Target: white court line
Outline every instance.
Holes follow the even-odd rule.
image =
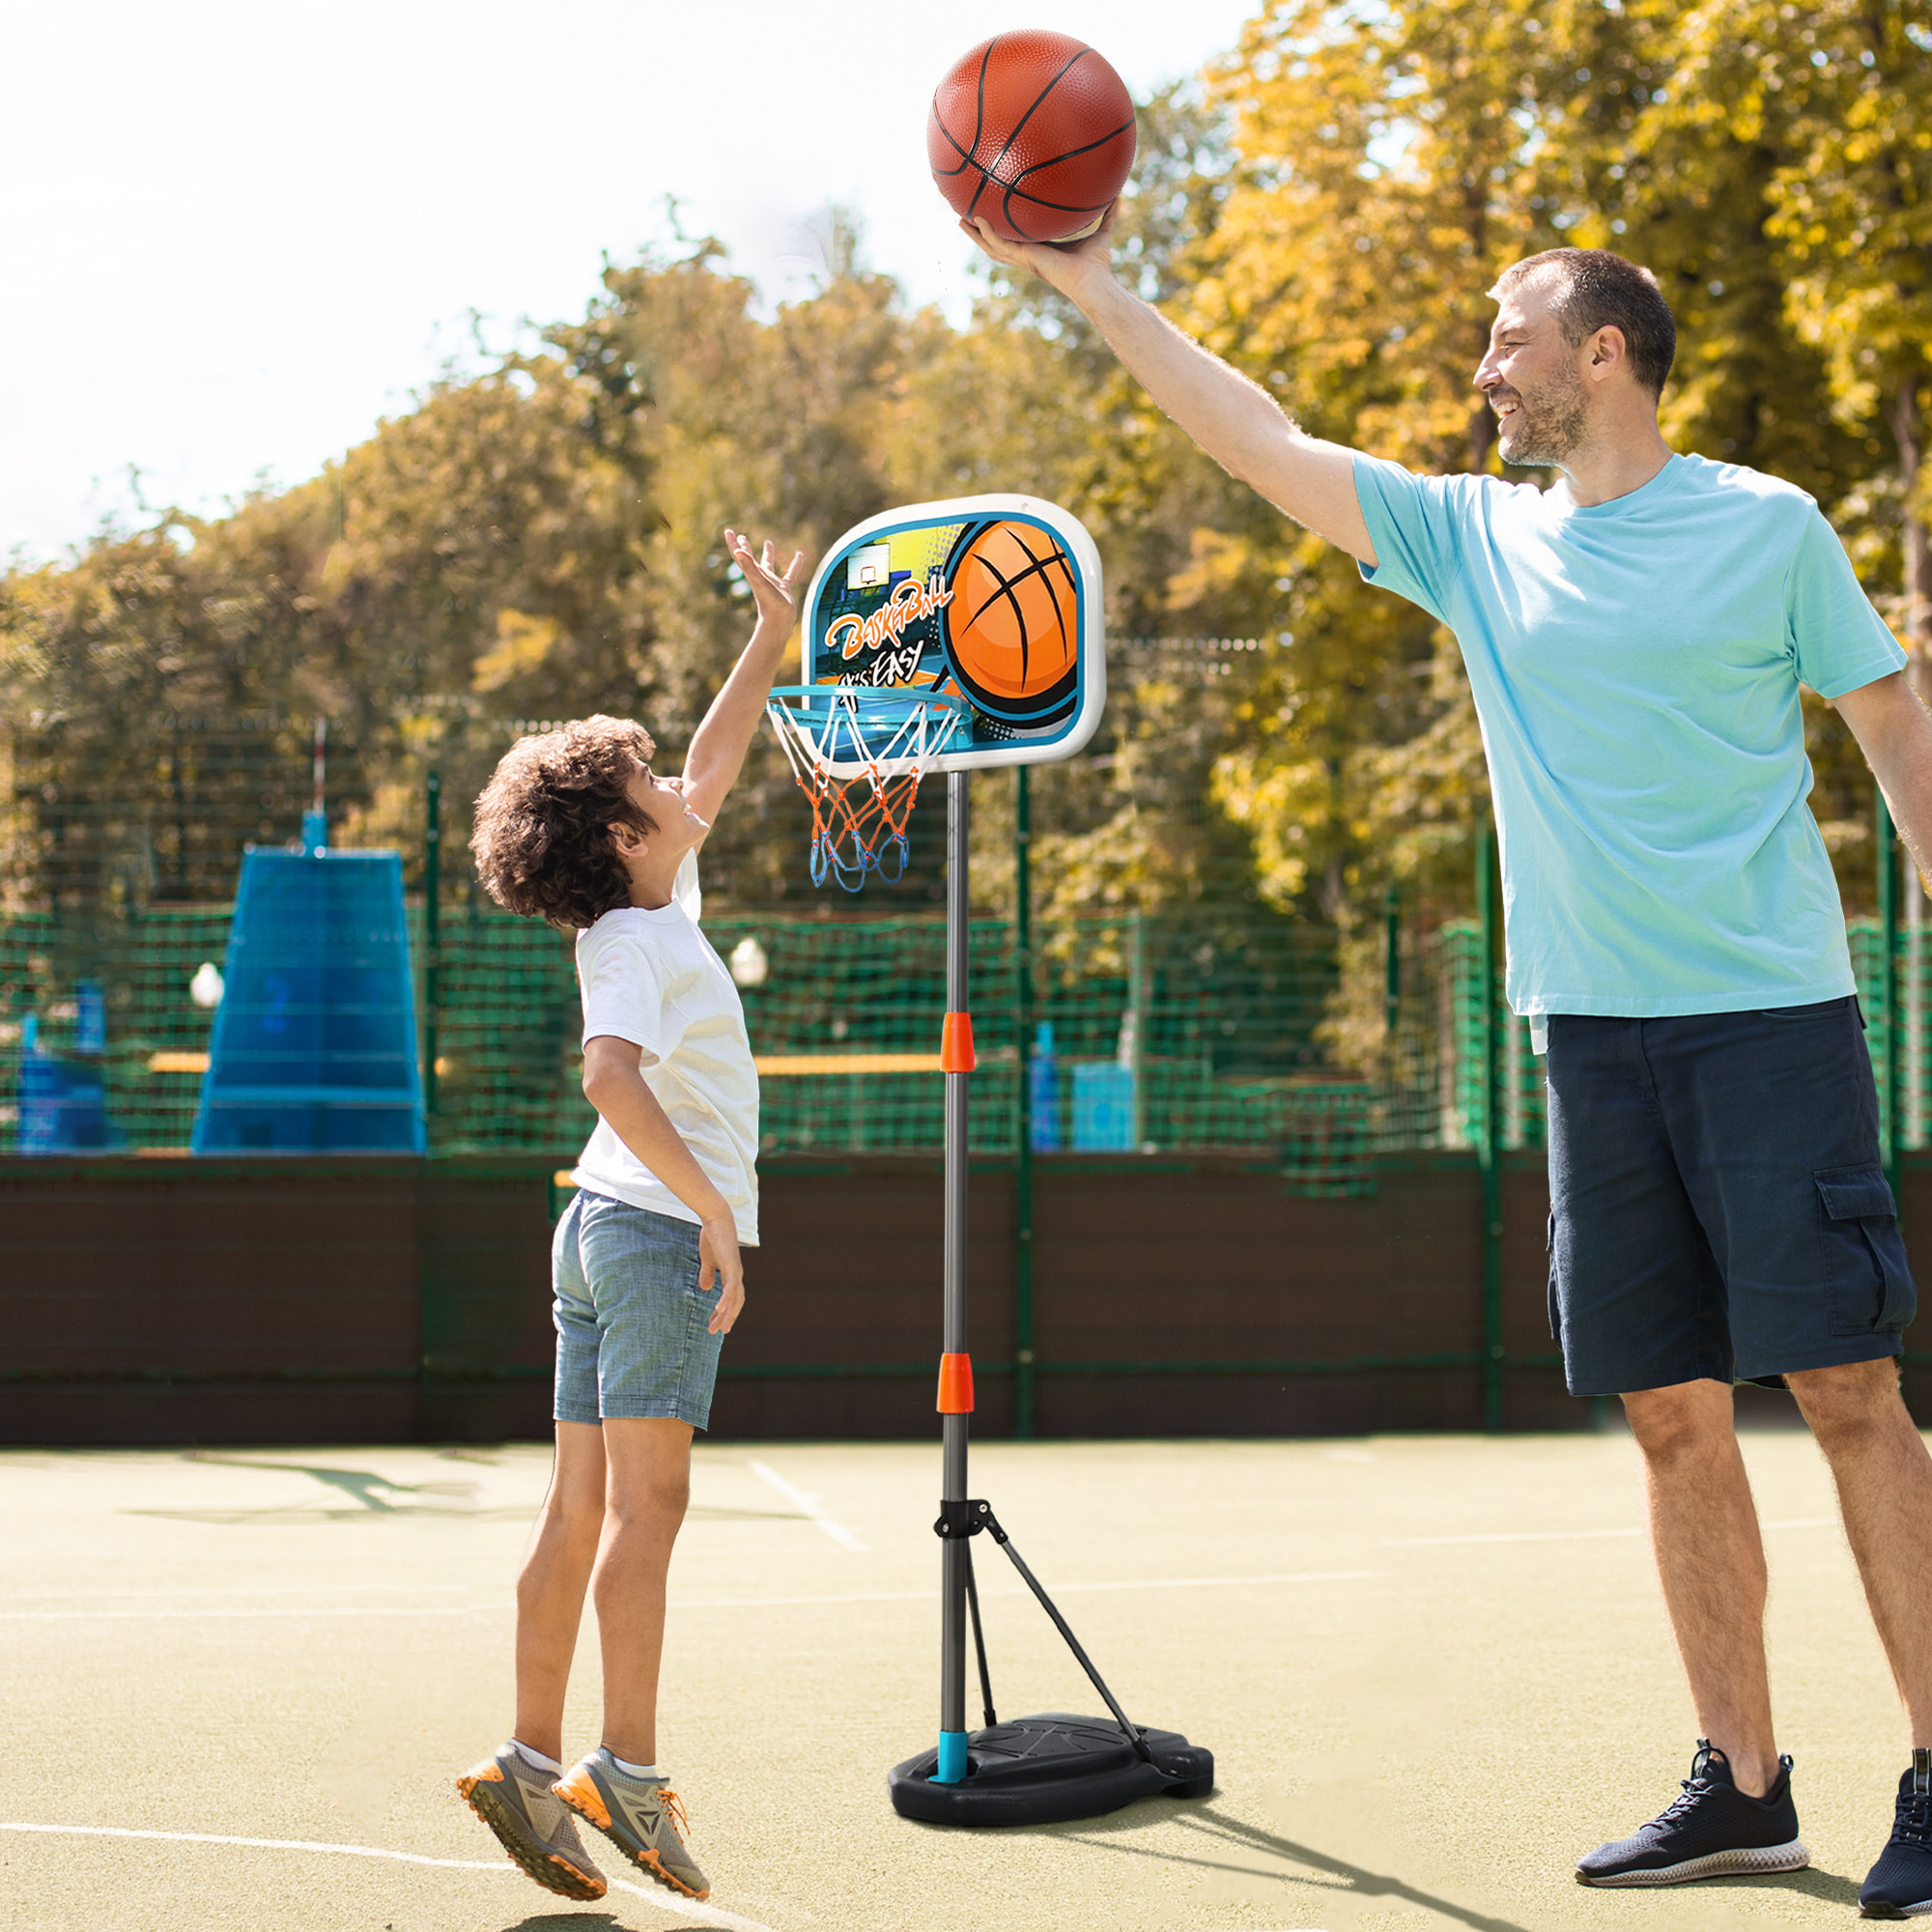
[[[181,1833],[95,1826],[71,1826],[21,1823],[0,1823],[0,1831],[56,1835],[95,1836],[334,1854],[444,1868],[483,1870],[516,1869],[497,1861],[439,1859],[423,1855],[325,1841],[288,1841],[234,1835]]]
[[[1648,1535],[1644,1526],[1560,1531],[1523,1532],[1499,1532],[1461,1535],[1380,1539],[1380,1548],[1402,1548],[1635,1538]],[[1761,1522],[1761,1529],[1778,1530],[1837,1527],[1837,1518],[1776,1520]]]
[[[234,1835],[168,1832],[95,1826],[69,1826],[26,1823],[0,1823],[0,1832],[157,1841],[338,1855],[446,1869],[469,1870],[522,1876],[516,1867],[500,1860],[485,1861],[440,1859],[418,1854],[335,1842],[280,1840]],[[775,1928],[742,1916],[691,1900],[659,1888],[645,1888],[620,1879],[610,1881],[613,1888],[638,1895],[669,1914],[737,1932],[775,1932]]]
[[[1373,1578],[1385,1573],[1372,1570],[1346,1571],[1225,1577],[1112,1580],[1095,1582],[1043,1583],[1050,1594],[1063,1594],[1208,1587],[1238,1587]],[[810,1596],[676,1600],[668,1605],[673,1609],[832,1605],[856,1604],[938,1601],[940,1592],[930,1589],[909,1591],[833,1594]],[[980,1597],[1031,1597],[1023,1585],[981,1587]]]
[[[763,1462],[754,1460],[749,1465],[755,1474],[793,1504],[838,1545],[856,1553],[867,1553],[867,1546],[852,1532],[834,1520],[823,1510],[819,1497],[795,1487]]]

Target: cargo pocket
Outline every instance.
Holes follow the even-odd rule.
[[[1822,1259],[1832,1296],[1832,1334],[1843,1336],[1900,1331],[1916,1315],[1916,1291],[1897,1228],[1895,1203],[1881,1168],[1867,1167],[1821,1172],[1814,1176],[1824,1212],[1821,1227]]]

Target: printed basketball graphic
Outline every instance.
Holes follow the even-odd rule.
[[[1118,72],[1095,49],[1069,36],[1042,29],[997,35],[970,50],[950,69],[935,91],[927,128],[928,159],[936,185],[956,214],[984,218],[1006,239],[1064,242],[1094,232],[1125,183],[1137,147],[1134,103]]]
[[[1069,705],[1074,696],[1079,650],[1078,588],[1072,560],[1053,534],[1034,524],[1003,520],[968,526],[962,532],[945,575],[952,595],[943,611],[947,659],[961,691],[986,715],[1012,724],[1045,723]]]

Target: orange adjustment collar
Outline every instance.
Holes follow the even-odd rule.
[[[937,1409],[941,1414],[961,1414],[973,1412],[975,1405],[972,1367],[969,1353],[942,1353],[939,1373]]]
[[[971,1015],[966,1011],[949,1012],[944,1016],[940,1058],[942,1071],[949,1074],[971,1072],[976,1065]]]

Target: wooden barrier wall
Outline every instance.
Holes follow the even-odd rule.
[[[548,1250],[554,1160],[0,1160],[0,1441],[16,1444],[477,1440],[546,1435],[550,1429]],[[1300,1199],[1269,1169],[1245,1160],[1050,1156],[1036,1161],[1035,1421],[1040,1436],[1302,1435],[1481,1428],[1483,1419],[1479,1179],[1471,1155],[1439,1153],[1382,1163],[1369,1197]],[[940,1307],[941,1191],[936,1159],[861,1156],[839,1161],[776,1160],[763,1171],[763,1248],[748,1256],[749,1307],[727,1347],[711,1433],[736,1438],[921,1438],[932,1435]],[[1548,1328],[1543,1158],[1512,1155],[1503,1179],[1504,1420],[1512,1430],[1586,1427],[1593,1408],[1565,1394]],[[975,1163],[970,1228],[971,1313],[980,1435],[1009,1435],[1015,1423],[1013,1175],[1009,1161]],[[1900,1181],[1908,1236],[1932,1187],[1932,1157],[1914,1156]],[[1906,1383],[1917,1413],[1932,1415],[1932,1375],[1915,1366]]]

